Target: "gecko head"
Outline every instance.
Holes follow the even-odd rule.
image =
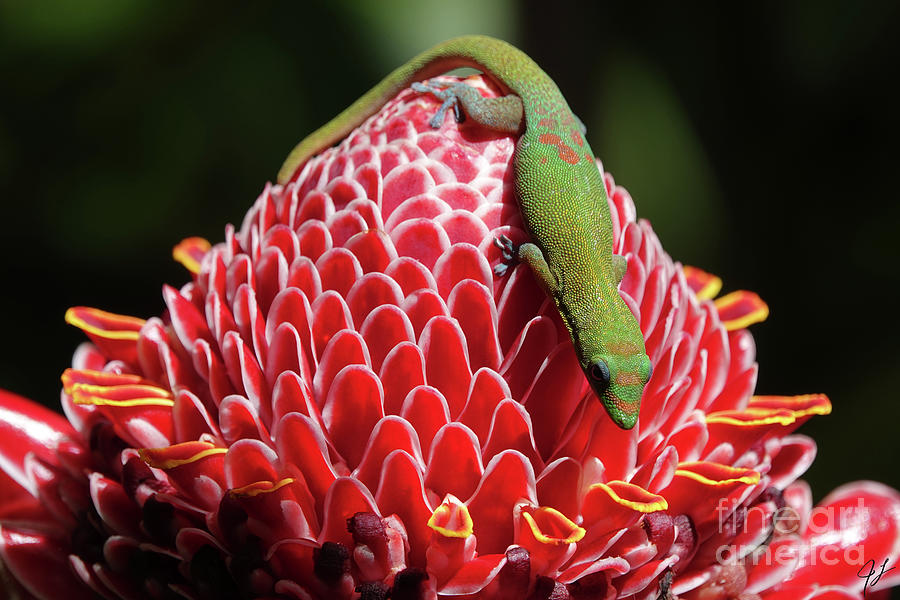
[[[633,428],[638,418],[641,398],[645,384],[649,380],[652,370],[652,366],[646,354],[631,356],[606,355],[593,357],[584,369],[588,381],[612,420],[620,427],[627,430]]]

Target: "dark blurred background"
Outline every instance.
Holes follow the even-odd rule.
[[[900,422],[900,359],[897,297],[900,219],[896,190],[899,129],[895,83],[900,62],[900,5],[834,1],[672,4],[666,8],[505,0],[255,3],[251,6],[146,1],[0,2],[0,275],[3,342],[0,346],[0,386],[57,407],[60,375],[83,334],[62,321],[67,306],[87,305],[146,318],[162,311],[161,284],[186,282],[186,272],[169,258],[172,245],[193,234],[220,241],[225,223],[237,223],[295,143],[355,99],[390,70],[433,43],[461,33],[488,33],[518,44],[550,73],[588,127],[588,137],[606,166],[631,193],[673,257],[722,276],[727,290],[756,290],[772,308],[768,322],[754,326],[760,366],[759,394],[828,393],[835,413],[816,418],[802,429],[819,443],[819,458],[807,475],[817,499],[842,482],[871,477],[900,487],[897,445]]]

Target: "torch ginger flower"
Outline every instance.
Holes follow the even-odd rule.
[[[238,230],[227,227],[224,241],[213,246],[195,237],[178,244],[173,254],[194,276],[181,290],[164,286],[165,314],[146,321],[82,307],[70,309],[66,319],[89,336],[62,377],[66,419],[9,393],[0,394],[1,437],[0,554],[22,597],[47,598],[517,599],[654,598],[714,599],[859,598],[867,581],[857,575],[867,561],[894,563],[900,553],[900,495],[871,481],[844,486],[813,510],[809,488],[797,479],[814,460],[815,442],[793,431],[810,417],[831,412],[826,396],[753,397],[758,365],[749,325],[766,318],[767,306],[749,291],[717,296],[722,283],[713,275],[672,262],[624,189],[605,175],[617,251],[629,264],[619,291],[640,322],[653,368],[636,428],[625,432],[613,424],[587,386],[557,311],[523,264],[496,278],[491,269],[502,257],[492,241],[499,235],[526,240],[513,192],[510,164],[516,139],[448,118],[439,131],[427,125],[439,104],[433,97],[406,89],[342,143],[309,161],[286,185],[267,185]],[[468,80],[490,96],[497,91],[478,76]],[[822,513],[845,508],[841,517],[822,525]]]

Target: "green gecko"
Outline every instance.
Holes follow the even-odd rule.
[[[519,260],[529,266],[542,288],[552,297],[567,328],[583,372],[614,423],[627,430],[637,423],[641,396],[652,369],[639,325],[616,289],[625,273],[626,260],[612,252],[612,228],[605,186],[581,127],[555,83],[527,55],[505,42],[484,36],[463,36],[442,43],[418,55],[394,71],[344,111],[298,144],[289,155],[278,174],[278,183],[287,183],[306,160],[340,140],[406,87],[460,67],[476,67],[512,93],[504,97],[485,98],[474,88],[462,83],[432,82],[414,89],[431,92],[446,101],[430,124],[438,128],[450,106],[485,127],[519,136],[514,155],[515,188],[522,217],[532,241],[515,247],[505,235],[495,241],[508,261]],[[502,277],[507,265],[497,265],[495,273]]]

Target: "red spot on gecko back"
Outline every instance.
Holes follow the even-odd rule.
[[[557,128],[555,120],[550,118],[543,118],[538,121],[538,126],[550,129],[555,129]]]
[[[580,156],[556,134],[545,133],[538,136],[538,142],[549,145],[556,146],[558,153],[560,159],[570,164],[577,164],[580,160]]]
[[[583,147],[584,143],[581,133],[577,130],[574,129],[570,131],[571,138],[576,145]]]

